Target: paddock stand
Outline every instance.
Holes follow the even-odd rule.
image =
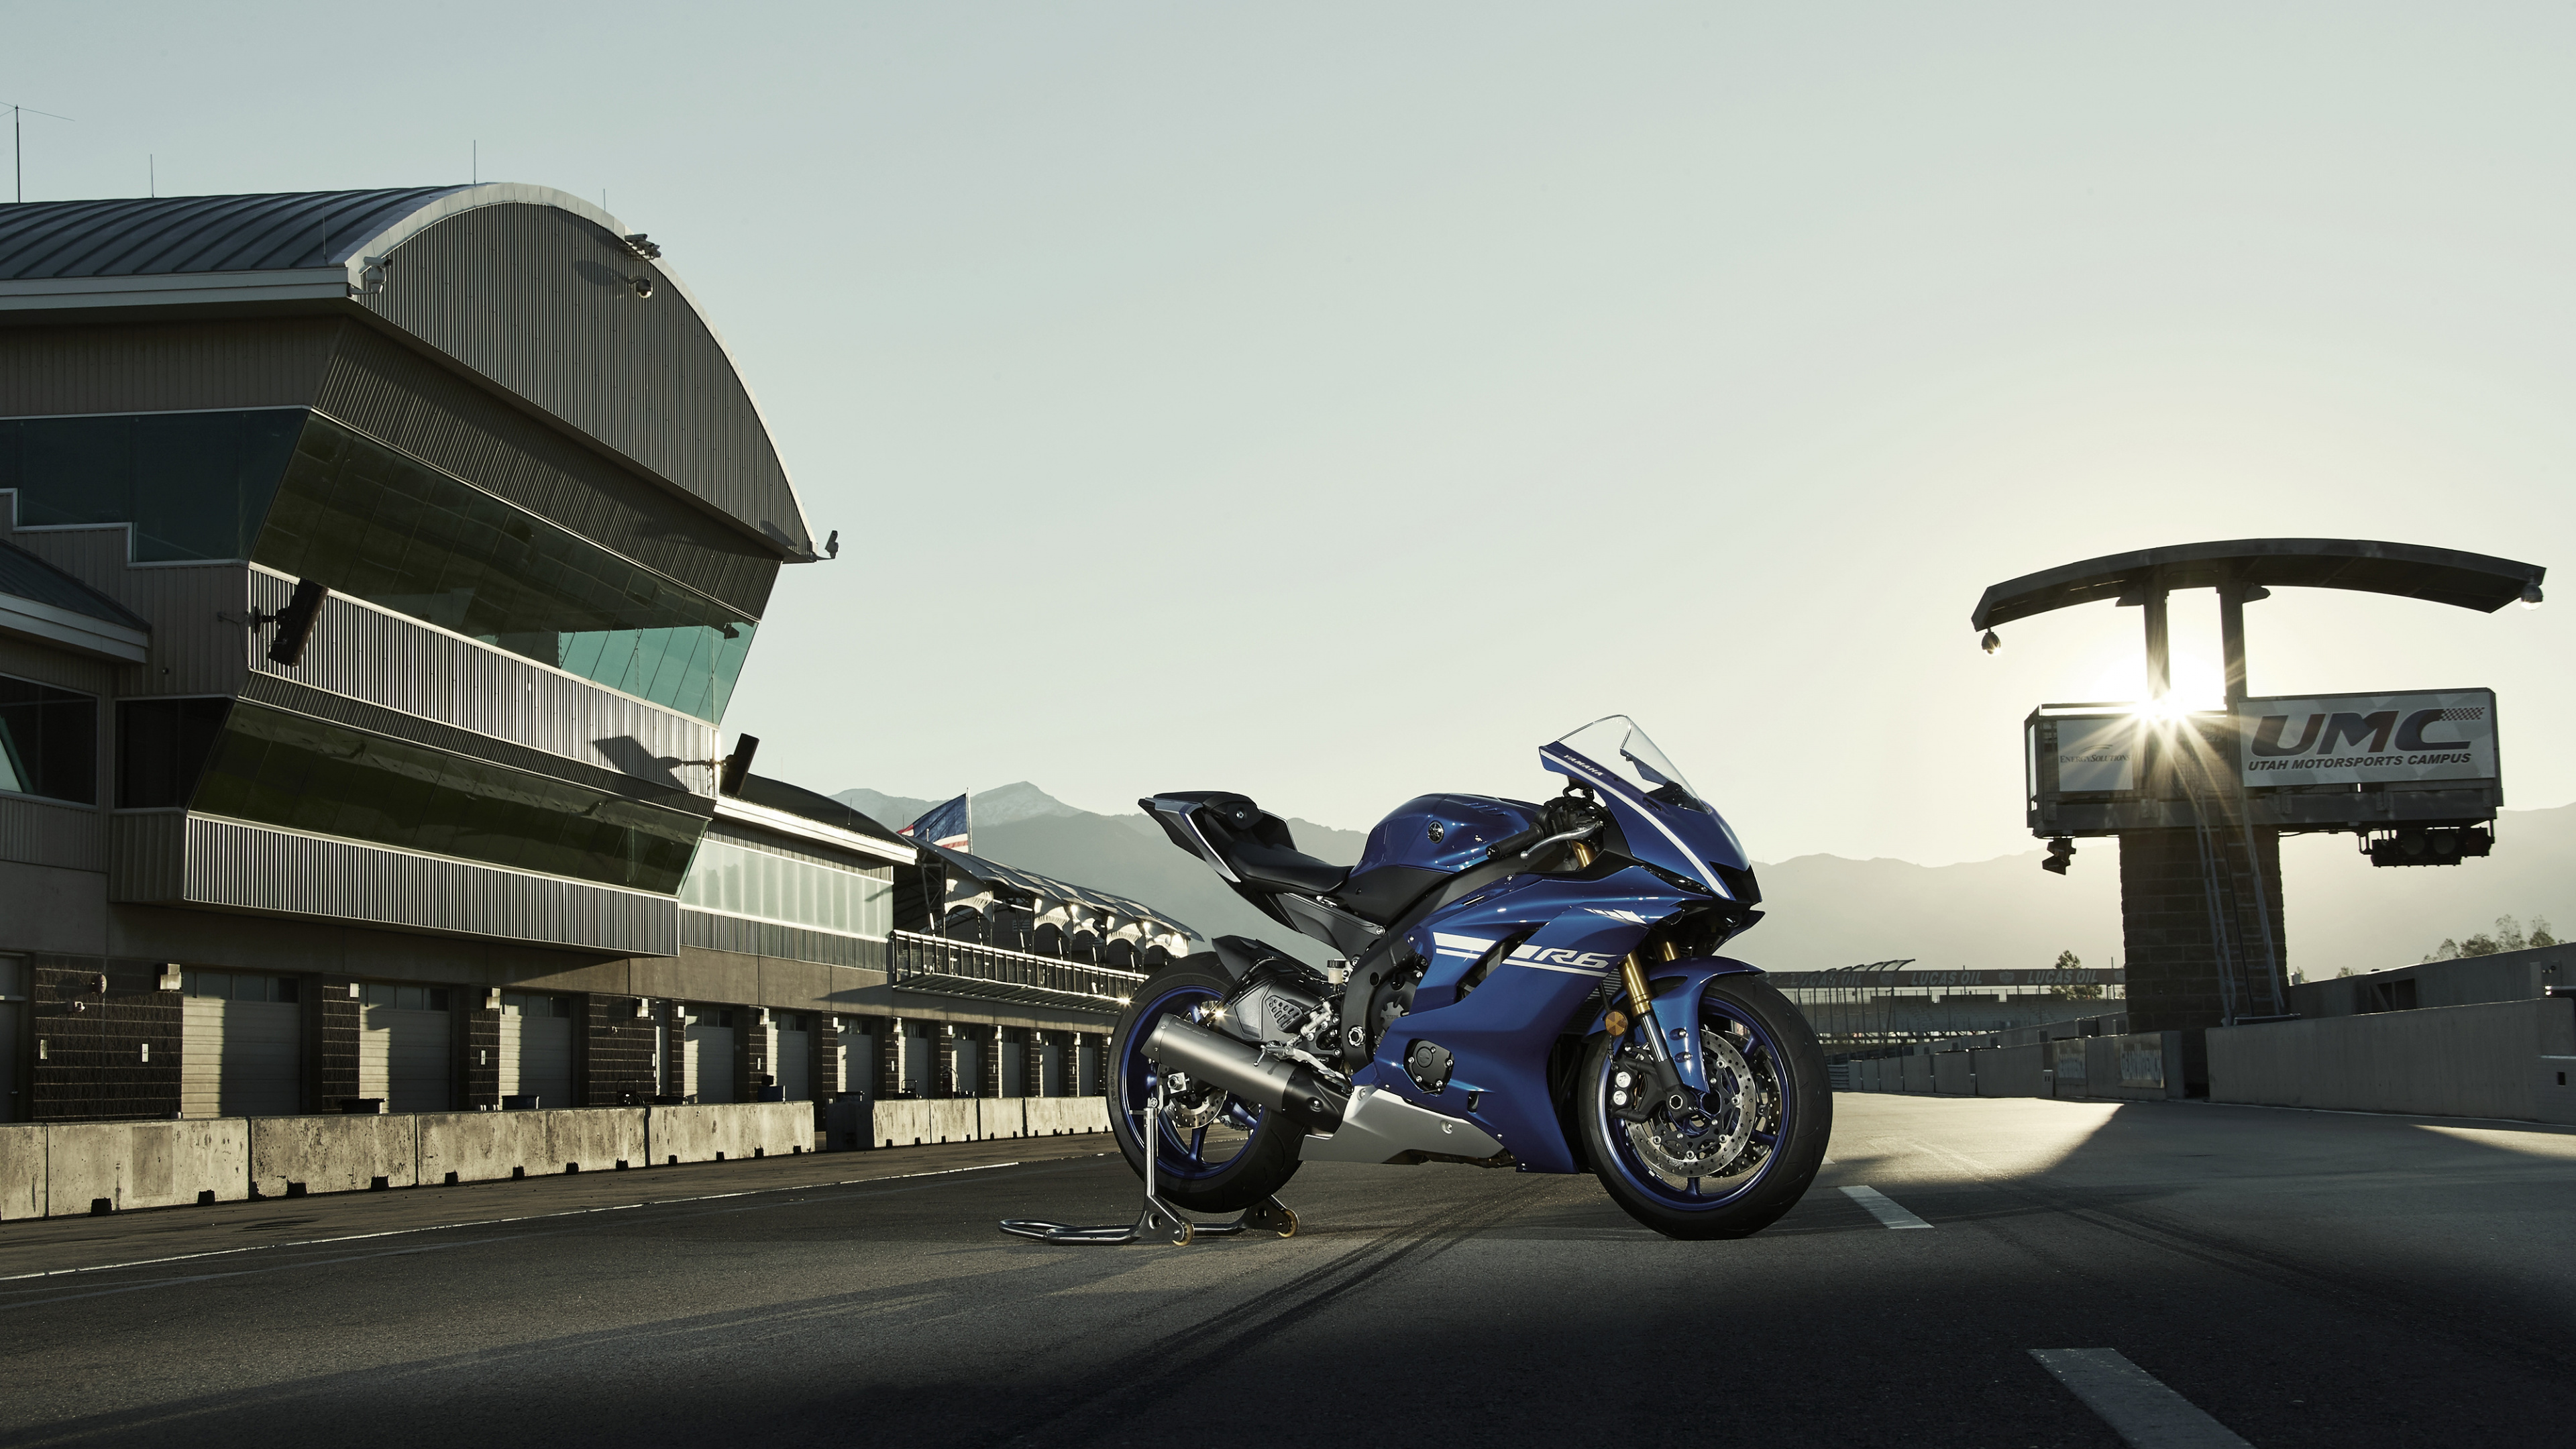
[[[1008,1219],[999,1222],[1002,1232],[1049,1243],[1118,1245],[1141,1242],[1167,1234],[1173,1246],[1187,1245],[1199,1237],[1228,1237],[1260,1230],[1272,1230],[1281,1238],[1293,1237],[1299,1225],[1295,1213],[1272,1196],[1251,1207],[1232,1223],[1197,1223],[1159,1196],[1155,1178],[1164,1090],[1159,1078],[1146,1108],[1142,1139],[1147,1145],[1143,1203],[1138,1218],[1130,1225],[1081,1226],[1040,1220]]]

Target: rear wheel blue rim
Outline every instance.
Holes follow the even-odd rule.
[[[1211,1140],[1210,1128],[1176,1129],[1168,1120],[1162,1124],[1156,1167],[1157,1174],[1183,1180],[1205,1180],[1240,1161],[1262,1119],[1262,1109],[1228,1093],[1217,1120],[1244,1134],[1238,1143],[1221,1136]],[[1217,1000],[1217,993],[1202,987],[1176,987],[1156,997],[1136,1016],[1131,1034],[1121,1042],[1117,1077],[1120,1111],[1127,1116],[1129,1134],[1142,1141],[1146,1106],[1160,1077],[1159,1066],[1142,1055],[1141,1046],[1160,1017],[1186,1011],[1198,1002]]]
[[[1774,1036],[1751,1014],[1704,994],[1699,1002],[1696,1025],[1699,1029],[1743,1027],[1743,1035],[1730,1035],[1759,1075],[1766,1066],[1777,1100],[1777,1120],[1755,1128],[1752,1139],[1768,1148],[1761,1163],[1750,1173],[1720,1190],[1714,1183],[1706,1193],[1699,1190],[1704,1180],[1694,1178],[1679,1189],[1643,1162],[1628,1139],[1625,1123],[1611,1113],[1608,1101],[1608,1073],[1617,1059],[1616,1049],[1606,1054],[1589,1090],[1589,1108],[1610,1150],[1612,1168],[1634,1191],[1663,1206],[1686,1212],[1712,1211],[1738,1203],[1774,1172],[1796,1126],[1795,1092],[1790,1067]]]

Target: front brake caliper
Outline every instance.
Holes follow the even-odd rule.
[[[1606,1090],[1611,1113],[1625,1122],[1642,1123],[1650,1120],[1658,1109],[1666,1106],[1682,1091],[1678,1076],[1669,1062],[1645,1059],[1623,1053],[1612,1060]]]

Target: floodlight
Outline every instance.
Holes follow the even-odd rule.
[[[1990,628],[1983,635],[1979,645],[1983,651],[1991,655],[1999,650],[2001,642],[1997,633]]]
[[[2543,603],[2543,591],[2537,583],[2526,585],[2518,600],[2525,609],[2535,609]]]

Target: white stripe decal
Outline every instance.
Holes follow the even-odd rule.
[[[1530,969],[1534,969],[1596,978],[1605,974],[1605,968],[1578,967],[1523,962],[1518,963]]]
[[[1652,808],[1632,798],[1629,792],[1619,789],[1610,782],[1605,771],[1569,751],[1571,762],[1585,766],[1597,787],[1619,796],[1623,802],[1631,804],[1639,816],[1651,824],[1673,844],[1684,860],[1697,862],[1702,858],[1657,817]],[[1723,880],[1708,882],[1713,893],[1724,899],[1735,899]]]
[[[1489,940],[1467,936],[1435,932],[1432,937],[1436,945],[1445,948],[1480,952],[1492,945]]]

